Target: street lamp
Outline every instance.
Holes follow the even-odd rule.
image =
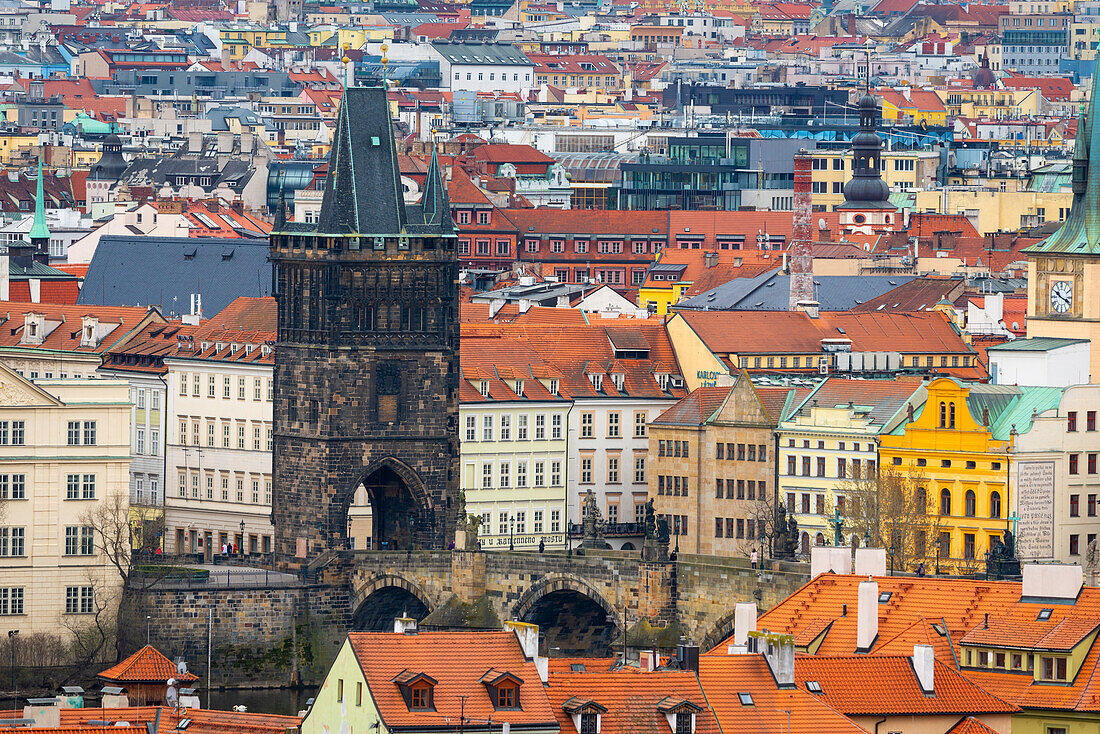
[[[242,519],[240,523],[241,537],[240,548],[239,553],[242,554],[244,553],[245,541],[244,530],[245,532],[245,521]]]
[[[346,535],[347,541],[347,545],[349,549],[354,549],[354,539],[352,535],[352,518],[349,512],[347,519],[347,531]]]
[[[10,642],[11,658],[11,682],[12,694],[17,705],[19,699],[16,690],[16,686],[15,682],[16,678],[15,673],[15,637],[19,634],[19,630],[9,630],[8,634]]]
[[[511,513],[509,519],[509,550],[514,552],[514,537],[515,515],[514,513]]]

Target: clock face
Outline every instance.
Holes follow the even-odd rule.
[[[1050,293],[1050,300],[1052,309],[1059,313],[1064,313],[1068,311],[1072,305],[1073,295],[1073,289],[1071,284],[1066,281],[1057,281],[1051,286]]]

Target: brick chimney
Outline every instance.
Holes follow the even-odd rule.
[[[789,291],[789,310],[795,310],[799,302],[814,301],[812,250],[811,240],[812,230],[812,211],[811,174],[812,158],[805,149],[800,149],[794,158],[793,229],[788,261],[790,270]]]

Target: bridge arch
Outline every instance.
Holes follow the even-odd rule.
[[[353,598],[352,629],[356,631],[392,631],[394,618],[407,615],[419,621],[429,614],[434,606],[428,594],[416,584],[398,575],[388,573],[372,574],[355,587]]]
[[[338,501],[331,506],[336,515],[331,522],[337,533],[345,536],[350,526],[348,515],[360,487],[364,488],[370,508],[370,536],[373,548],[399,550],[430,546],[434,535],[436,519],[431,494],[421,476],[406,463],[392,456],[384,456],[370,462],[343,491]]]
[[[540,645],[542,654],[553,656],[601,656],[609,654],[617,633],[622,634],[622,613],[593,586],[579,577],[565,574],[548,574],[527,590],[513,606],[512,618],[538,624],[542,638]]]
[[[712,649],[721,642],[731,636],[734,631],[734,624],[735,614],[732,610],[720,618],[713,624],[709,633],[702,640],[699,644],[701,652],[706,652]]]

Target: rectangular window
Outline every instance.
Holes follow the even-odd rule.
[[[1096,426],[1097,422],[1097,410],[1091,410],[1087,411],[1086,418],[1086,430],[1091,432],[1097,430]]]
[[[20,615],[24,614],[24,598],[25,594],[24,587],[5,587],[0,589],[0,615]]]
[[[635,456],[634,471],[634,483],[639,484],[644,484],[646,481],[645,462],[646,460],[644,456]]]
[[[608,456],[607,461],[608,483],[615,484],[619,483],[619,458],[615,456]]]
[[[246,448],[246,430],[243,421],[238,427],[237,448],[242,450]]]
[[[537,441],[545,440],[545,420],[546,416],[543,414],[535,414],[535,430],[534,439]]]
[[[610,412],[608,415],[608,423],[607,434],[609,438],[618,438],[621,436],[620,429],[620,413],[616,412]]]
[[[466,427],[465,440],[469,442],[476,442],[476,416],[468,415],[465,420]]]
[[[491,489],[493,485],[493,469],[492,464],[483,464],[482,471],[482,489]]]
[[[262,427],[258,425],[253,427],[253,450],[257,451],[261,450],[262,442]]]
[[[1069,454],[1069,475],[1075,475],[1079,474],[1079,454]]]
[[[503,489],[510,488],[510,464],[501,462],[499,470],[499,476],[500,482],[499,486]]]
[[[562,482],[561,475],[561,461],[551,461],[551,486],[561,486]]]
[[[527,461],[517,461],[516,482],[516,487],[527,487]]]
[[[593,460],[589,457],[582,457],[580,460],[580,483],[585,484],[591,484],[593,480],[592,477],[592,470]]]
[[[246,397],[246,382],[245,378],[238,378],[238,393],[237,398],[240,400],[244,400]]]
[[[521,414],[517,416],[516,436],[516,440],[524,441],[528,439],[528,414]]]
[[[0,529],[0,556],[11,557],[21,557],[26,555],[25,539],[25,527],[4,527]]]
[[[65,594],[65,613],[70,614],[88,614],[94,612],[94,587],[90,586],[72,586],[66,587]]]
[[[634,437],[639,438],[647,436],[647,413],[643,411],[638,411],[634,413]]]
[[[209,375],[207,383],[207,395],[210,399],[216,397],[216,381],[214,375]]]
[[[231,384],[230,377],[226,376],[223,379],[223,392],[222,397],[226,399],[231,398]]]
[[[493,426],[493,415],[485,415],[483,418],[483,422],[482,441],[492,441],[494,433]]]
[[[199,397],[201,393],[201,375],[197,373],[193,375],[192,382],[192,397]]]
[[[562,414],[554,414],[552,417],[552,425],[551,436],[552,440],[560,440],[562,437]]]
[[[502,414],[500,417],[500,428],[499,433],[501,441],[507,441],[511,440],[511,415],[507,414]]]
[[[581,415],[581,438],[594,438],[594,414],[590,412],[583,412]]]
[[[258,377],[253,378],[253,400],[258,401],[262,400],[262,379]]]

